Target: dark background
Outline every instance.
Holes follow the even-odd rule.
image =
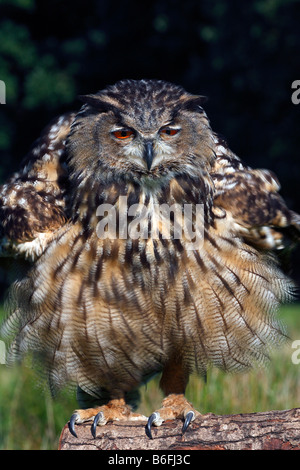
[[[168,80],[181,85],[190,92],[205,95],[209,98],[205,107],[214,130],[225,137],[232,150],[253,167],[268,168],[276,173],[282,184],[282,193],[290,208],[300,211],[300,194],[299,189],[300,107],[291,102],[293,80],[300,79],[300,0],[256,0],[252,2],[195,0],[114,1],[0,0],[0,79],[6,82],[6,105],[0,106],[0,182],[4,181],[16,168],[33,141],[48,122],[59,113],[81,107],[76,95],[94,92],[123,78],[155,78]],[[300,284],[300,249],[293,256],[294,276]]]

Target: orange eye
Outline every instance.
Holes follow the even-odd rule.
[[[128,129],[121,129],[111,133],[118,139],[127,139],[132,136],[133,136],[134,132],[132,130]]]
[[[174,136],[178,133],[180,129],[170,128],[163,128],[165,129],[161,129],[160,133],[164,138],[164,136],[169,137]]]

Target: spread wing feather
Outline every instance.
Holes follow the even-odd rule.
[[[66,200],[68,179],[67,168],[64,163],[65,155],[65,142],[75,115],[74,113],[68,113],[55,119],[45,128],[40,137],[34,143],[28,154],[22,162],[20,171],[14,174],[0,189],[0,255],[5,256],[21,257],[33,261],[43,252],[54,231],[65,224],[68,217]]]
[[[215,136],[216,148],[216,157],[211,174],[215,188],[215,205],[225,209],[228,216],[232,218],[232,225],[234,232],[243,237],[245,241],[259,248],[270,250],[281,250],[288,246],[290,249],[300,238],[300,215],[288,209],[283,198],[279,195],[280,185],[278,179],[271,171],[263,169],[253,169],[246,165],[233,153],[229,150],[225,142]]]

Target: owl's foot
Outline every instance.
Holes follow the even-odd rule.
[[[152,440],[151,425],[160,426],[164,421],[178,418],[185,420],[182,429],[182,434],[184,434],[192,420],[193,422],[195,418],[201,414],[194,409],[192,405],[186,399],[183,394],[170,394],[163,400],[162,404],[162,408],[152,413],[148,420],[147,424],[145,428],[146,434]]]
[[[125,420],[147,420],[147,418],[141,414],[133,413],[128,405],[127,406],[124,399],[114,399],[109,402],[105,405],[99,407],[79,410],[75,410],[71,417],[69,424],[69,430],[73,436],[77,437],[75,430],[75,424],[83,423],[89,421],[93,421],[91,428],[91,432],[94,438],[96,438],[96,429],[97,425],[102,426],[106,424],[107,422]]]

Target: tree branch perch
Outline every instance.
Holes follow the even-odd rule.
[[[87,423],[76,426],[77,438],[72,436],[66,423],[62,431],[59,444],[59,450],[166,450],[170,451],[181,450],[271,450],[300,450],[300,408],[288,410],[230,415],[215,415],[210,413],[198,417],[189,427],[183,437],[181,434],[182,422],[178,420],[165,422],[161,427],[152,427],[153,441],[145,436],[145,422],[135,422],[129,421],[110,423],[102,427],[97,427],[97,439],[93,438],[90,431],[91,424]]]

